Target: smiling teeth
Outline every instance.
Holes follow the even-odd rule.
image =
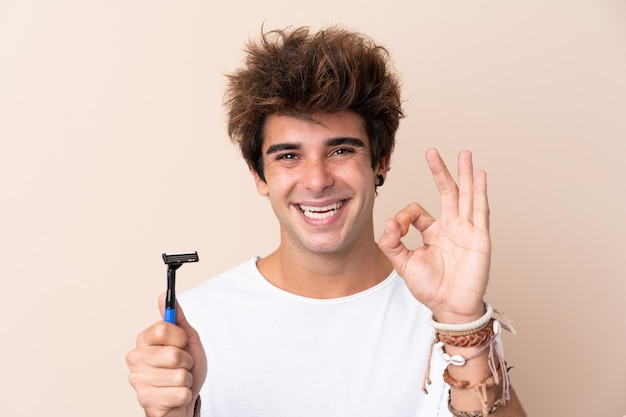
[[[300,210],[303,212],[306,217],[313,219],[322,219],[333,216],[342,206],[344,202],[338,202],[336,203],[322,207],[299,205]]]

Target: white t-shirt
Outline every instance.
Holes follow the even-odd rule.
[[[428,396],[421,389],[434,332],[428,324],[429,310],[411,295],[402,278],[394,272],[378,285],[360,293],[336,299],[311,299],[283,291],[266,281],[256,267],[256,257],[180,295],[179,300],[188,320],[199,333],[207,355],[208,375],[201,392],[203,417],[421,417],[450,416],[447,406],[448,387],[441,378],[445,363],[436,353],[432,356],[431,379]]]

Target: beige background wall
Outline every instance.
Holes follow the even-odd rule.
[[[377,225],[414,199],[438,212],[437,193],[423,161],[424,149],[437,145],[451,162],[462,147],[474,150],[477,165],[488,170],[493,218],[494,262],[488,300],[516,321],[518,336],[504,336],[514,383],[531,416],[621,416],[626,414],[625,248],[624,160],[626,153],[626,3],[620,0],[434,1],[227,1],[217,6],[211,1],[56,1],[0,0],[0,215],[1,302],[4,312],[0,333],[0,416],[142,416],[126,378],[125,353],[133,346],[136,333],[158,318],[155,299],[165,287],[165,268],[159,256],[164,251],[199,250],[201,263],[180,270],[180,291],[256,254],[267,254],[276,244],[276,226],[268,204],[255,193],[250,176],[225,134],[222,106],[223,73],[239,65],[243,43],[261,29],[306,24],[316,27],[336,22],[367,32],[388,47],[403,78],[407,115],[402,125],[388,183],[381,189],[377,210]]]

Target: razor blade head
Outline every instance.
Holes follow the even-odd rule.
[[[167,253],[163,253],[162,256],[165,264],[170,265],[179,265],[185,263],[194,262],[198,262],[199,258],[197,252],[195,251],[193,252],[187,252]]]

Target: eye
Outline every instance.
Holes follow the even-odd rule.
[[[275,158],[278,160],[292,160],[297,158],[297,155],[294,153],[282,153],[284,154],[280,154]]]
[[[355,153],[355,150],[351,148],[339,148],[333,151],[334,156],[335,155],[347,155]]]

